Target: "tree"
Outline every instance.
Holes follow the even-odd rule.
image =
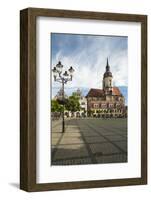
[[[63,106],[59,104],[57,100],[51,100],[51,112],[62,112],[63,110]]]
[[[77,96],[73,95],[71,96],[66,100],[65,105],[66,110],[73,112],[71,113],[78,111],[80,111],[80,107],[79,98]]]

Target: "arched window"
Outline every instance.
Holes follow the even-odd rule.
[[[111,84],[111,80],[109,80],[110,84],[110,88],[112,85]]]

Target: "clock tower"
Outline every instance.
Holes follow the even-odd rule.
[[[103,89],[106,95],[107,94],[112,94],[113,86],[112,81],[113,77],[111,71],[110,73],[110,68],[108,60],[108,59],[107,57],[106,70],[103,77]]]

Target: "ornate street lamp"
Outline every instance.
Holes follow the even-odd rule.
[[[68,81],[72,81],[74,70],[72,66],[67,70],[69,71],[65,71],[63,74],[63,66],[60,60],[57,65],[56,63],[56,66],[52,69],[54,78],[54,81],[58,82],[62,84],[62,97],[63,105],[62,120],[62,133],[64,133],[65,129],[64,111],[64,101],[65,103],[64,98],[64,83],[65,85]]]

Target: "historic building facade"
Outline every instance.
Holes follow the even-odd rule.
[[[79,89],[76,90],[78,91],[73,92],[73,95],[76,95],[78,97],[80,106],[80,111],[77,111],[75,114],[76,117],[86,117],[87,115],[87,101],[86,97],[82,95],[82,91]]]
[[[82,91],[79,89],[78,89],[71,94],[74,95],[78,98],[78,99],[80,107],[80,110],[75,112],[72,112],[65,109],[64,113],[65,117],[86,117],[87,115],[87,100],[85,96],[83,96]],[[63,96],[63,92],[62,87],[58,92],[56,96],[55,95],[54,100],[59,100],[61,103]],[[67,99],[69,98],[66,94],[65,92],[64,94],[64,98]]]
[[[110,70],[110,67],[107,58],[106,70],[103,76],[103,88],[101,89],[95,89],[91,88],[86,96],[87,100],[87,114],[88,116],[99,117],[103,117],[107,118],[114,117],[127,117],[127,108],[125,105],[125,99],[118,87],[113,87],[113,76]]]
[[[78,89],[71,94],[74,95],[78,98],[80,108],[81,109],[75,112],[73,112],[65,110],[65,117],[75,117],[77,118],[82,117],[86,117],[87,115],[87,99],[82,95],[82,91],[79,89]]]

